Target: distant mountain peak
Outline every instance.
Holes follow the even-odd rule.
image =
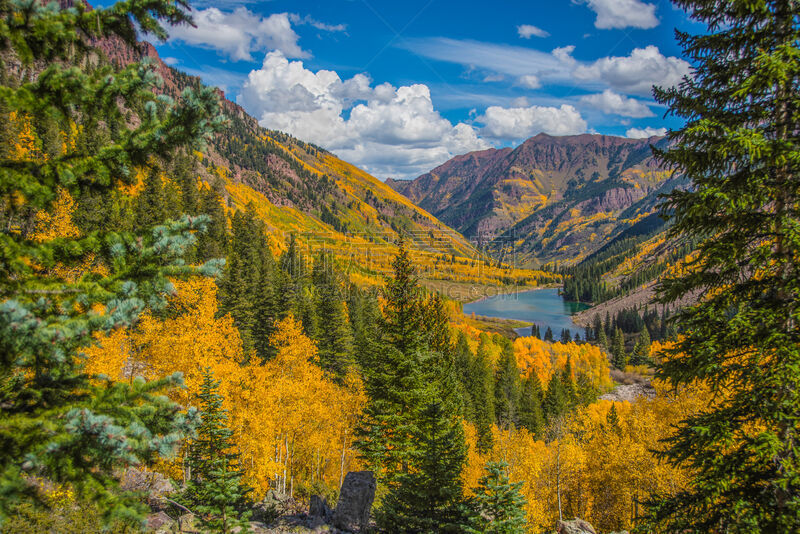
[[[654,195],[671,176],[659,168],[652,156],[651,146],[665,143],[664,138],[636,139],[597,134],[557,136],[542,133],[526,140],[515,148],[490,149],[457,156],[412,181],[392,181],[387,183],[416,203],[468,237],[483,234],[504,234],[518,243],[525,257],[535,263],[579,258],[597,248],[625,228],[635,217],[652,213],[656,204]]]

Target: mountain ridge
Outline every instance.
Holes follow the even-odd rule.
[[[304,142],[284,133],[264,128],[238,104],[226,98],[221,90],[215,89],[230,126],[214,138],[201,156],[199,170],[203,181],[221,192],[228,212],[252,206],[256,214],[265,224],[275,249],[284,250],[290,234],[301,235],[307,250],[323,248],[335,254],[340,262],[357,271],[356,280],[374,284],[392,268],[389,259],[401,234],[405,235],[410,249],[414,253],[423,277],[494,284],[503,283],[528,284],[542,274],[501,265],[492,261],[471,242],[380,180],[318,146]],[[133,48],[114,38],[93,43],[111,62],[121,66],[148,58],[164,83],[156,90],[178,99],[183,90],[202,85],[201,78],[187,74],[163,62],[154,46],[144,40]],[[447,270],[440,266],[446,260]]]
[[[491,149],[458,156],[411,181],[386,180],[388,184],[431,213],[466,236],[488,236],[488,241],[500,236],[489,249],[505,258],[510,242],[523,262],[533,265],[555,261],[577,262],[641,218],[655,212],[658,192],[677,184],[671,173],[661,168],[652,156],[651,146],[666,146],[666,138],[633,139],[597,134],[584,134],[572,136],[552,136],[542,133],[528,139],[514,148]]]

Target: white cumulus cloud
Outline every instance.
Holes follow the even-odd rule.
[[[575,45],[567,45],[569,46],[559,47],[552,50],[551,54],[555,57],[562,63],[568,65],[574,65],[578,62],[571,56],[575,49]]]
[[[663,128],[644,127],[646,128],[631,128],[626,131],[626,136],[629,138],[641,139],[642,138],[649,138],[655,136],[663,136],[667,134],[667,129],[662,127]]]
[[[483,123],[482,134],[496,139],[517,140],[527,138],[542,132],[554,135],[570,135],[584,133],[587,129],[587,123],[581,116],[577,109],[570,105],[562,105],[558,107],[534,106],[527,107],[507,108],[496,106],[488,107],[483,116],[479,117],[478,121]]]
[[[590,64],[579,65],[573,73],[576,79],[595,82],[601,82],[620,92],[633,93],[641,95],[650,95],[653,85],[668,87],[678,84],[684,76],[690,73],[690,65],[684,60],[674,57],[664,57],[656,46],[650,45],[645,48],[635,48],[629,56],[619,57],[615,56],[601,58]]]
[[[580,101],[592,106],[607,114],[613,114],[635,118],[651,117],[655,115],[644,102],[616,93],[609,89],[607,89],[601,93],[582,96]]]
[[[454,125],[434,109],[427,85],[417,84],[396,88],[387,83],[374,86],[367,76],[360,74],[343,81],[336,72],[328,70],[310,71],[299,61],[289,61],[281,52],[269,52],[261,68],[251,71],[237,100],[266,127],[287,132],[299,138],[319,145],[381,177],[414,177],[458,154],[490,147],[487,142],[479,138],[473,126],[462,123]]]
[[[599,29],[621,29],[629,27],[644,29],[655,28],[659,23],[659,19],[655,16],[656,5],[644,3],[640,0],[585,0],[590,9],[596,13],[595,27]]]
[[[548,37],[550,34],[546,31],[536,26],[527,24],[522,24],[524,25],[517,26],[518,35],[522,38],[529,39],[533,36],[544,38]]]
[[[299,37],[293,29],[290,19],[291,15],[287,13],[272,14],[268,17],[262,17],[241,6],[230,12],[222,12],[216,6],[194,12],[193,16],[196,27],[185,25],[172,27],[170,38],[192,45],[216,50],[235,60],[252,60],[252,53],[257,51],[278,50],[289,58],[303,58],[310,57],[309,53],[301,49],[298,43]]]

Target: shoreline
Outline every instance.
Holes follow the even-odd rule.
[[[521,288],[516,290],[504,292],[499,292],[493,295],[484,295],[473,300],[470,300],[462,303],[462,314],[463,312],[463,305],[468,304],[472,304],[480,302],[487,299],[503,295],[513,295],[530,291],[542,290],[543,289],[556,289],[564,287],[560,285],[554,286],[546,285],[544,286],[527,286],[523,288],[520,285]]]
[[[517,323],[519,326],[513,328],[517,337],[526,337],[525,335],[521,335],[515,330],[527,328],[535,324],[544,325],[549,324],[546,322],[538,322],[534,320],[506,317],[499,315],[485,315],[474,312],[465,312],[464,307],[469,304],[479,303],[492,297],[510,295],[516,295],[522,293],[544,289],[560,289],[564,286],[558,285],[545,285],[545,286],[521,288],[512,291],[504,292],[491,295],[485,295],[475,300],[463,303],[461,311],[463,317],[473,319],[478,321],[485,320],[490,320],[513,322]],[[582,332],[585,326],[575,321],[576,317],[590,309],[590,307],[585,310],[578,311],[567,317],[570,323],[569,329],[573,332]],[[501,309],[496,311],[502,313]]]

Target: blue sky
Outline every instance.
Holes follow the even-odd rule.
[[[666,0],[559,0],[526,2],[330,0],[325,2],[204,0],[193,5],[197,28],[174,28],[169,42],[156,45],[162,57],[174,66],[218,86],[268,128],[279,129],[322,146],[380,177],[412,178],[459,154],[490,147],[513,146],[540,132],[563,135],[592,132],[642,138],[677,125],[651,97],[651,84],[672,85],[690,70],[674,40],[674,29],[700,30]]]

